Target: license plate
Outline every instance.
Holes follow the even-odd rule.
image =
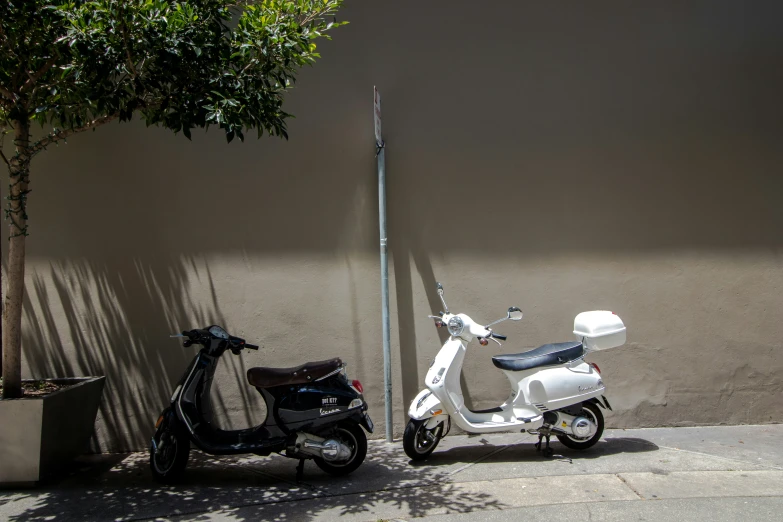
[[[374,430],[374,426],[373,422],[368,414],[365,414],[365,420],[369,429],[370,432],[372,433]]]

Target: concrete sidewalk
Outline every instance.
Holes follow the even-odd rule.
[[[346,520],[371,521],[425,517],[434,521],[501,520],[566,516],[571,520],[736,520],[750,517],[756,520],[783,520],[783,425],[757,426],[608,430],[600,444],[584,452],[571,451],[554,441],[555,457],[547,460],[534,450],[535,437],[519,434],[498,434],[474,437],[448,436],[425,464],[411,465],[400,446],[372,440],[366,463],[349,477],[337,480],[321,472],[311,461],[306,464],[303,484],[294,483],[296,461],[280,457],[212,458],[193,451],[185,482],[178,487],[160,487],[151,480],[147,454],[83,456],[68,476],[31,490],[0,490],[0,520],[135,520],[154,519],[199,520]]]

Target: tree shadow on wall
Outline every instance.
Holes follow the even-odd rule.
[[[85,261],[60,261],[35,271],[29,280],[24,306],[23,352],[33,378],[69,376],[106,375],[106,383],[96,424],[96,434],[91,444],[91,451],[126,451],[146,448],[157,414],[165,407],[176,382],[196,352],[196,348],[183,348],[179,340],[169,339],[170,335],[186,329],[227,323],[218,303],[209,268],[204,261],[194,257],[181,258],[143,258],[114,260],[104,263]],[[246,369],[240,357],[226,357],[229,373],[243,380]],[[226,411],[228,404],[218,385],[213,387],[212,398],[216,411]],[[210,298],[199,300],[193,293],[194,288],[208,288]],[[242,403],[250,404],[250,387],[240,387]],[[251,422],[250,408],[239,408],[244,414],[248,426]]]
[[[407,406],[421,390],[424,375],[420,371],[427,367],[438,350],[438,345],[419,349],[415,323],[425,318],[416,316],[414,308],[414,288],[417,284],[413,277],[417,273],[425,292],[431,315],[443,310],[443,305],[437,292],[436,287],[438,280],[434,271],[426,236],[422,232],[421,224],[417,220],[414,209],[420,208],[432,194],[422,191],[412,195],[405,193],[405,187],[392,177],[389,183],[390,199],[410,200],[409,211],[399,214],[396,218],[396,227],[392,226],[389,232],[390,253],[394,272],[394,282],[395,288],[390,291],[396,296],[397,328],[399,343],[399,356],[401,361],[414,361],[406,364],[401,376],[403,405],[403,412],[407,411]],[[465,376],[460,374],[460,383],[465,403],[469,410],[476,406],[471,398],[471,391]],[[444,328],[436,330],[441,345],[450,337]],[[390,159],[393,168],[393,154]],[[423,198],[422,202],[415,198]]]

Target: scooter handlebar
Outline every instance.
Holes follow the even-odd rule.
[[[248,343],[244,339],[234,336],[230,336],[229,341],[229,346],[233,353],[238,354],[243,349],[248,348],[246,349],[258,350],[260,346]]]
[[[205,344],[210,339],[212,334],[209,331],[201,329],[195,329],[187,331],[182,331],[181,337],[185,337],[187,339],[182,343],[186,348],[194,344]],[[237,337],[229,336],[228,342],[231,350],[235,353],[239,353],[242,349],[246,348],[254,350],[258,350],[259,346],[257,345],[246,343],[244,339]]]
[[[507,340],[507,336],[495,333],[496,332],[492,332],[491,336],[496,339],[503,340],[503,341]]]

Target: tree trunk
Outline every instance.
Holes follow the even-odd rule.
[[[3,373],[3,351],[2,346],[3,342],[2,329],[2,310],[4,310],[4,306],[2,306],[3,297],[3,293],[2,276],[2,270],[0,267],[0,377]],[[2,241],[0,241],[0,260],[2,260]]]
[[[30,160],[29,149],[29,121],[25,119],[13,121],[16,153],[9,161],[10,187],[8,198],[9,213],[8,217],[10,237],[9,241],[7,271],[7,286],[3,314],[3,398],[16,398],[22,396],[21,381],[21,326],[24,284],[26,224],[27,220],[26,209],[26,200]]]
[[[3,301],[3,294],[2,273],[2,269],[0,266],[0,377],[3,373],[3,351],[2,346],[3,342],[2,329],[2,310],[4,310]],[[0,239],[0,264],[1,266],[2,254],[2,242]]]

